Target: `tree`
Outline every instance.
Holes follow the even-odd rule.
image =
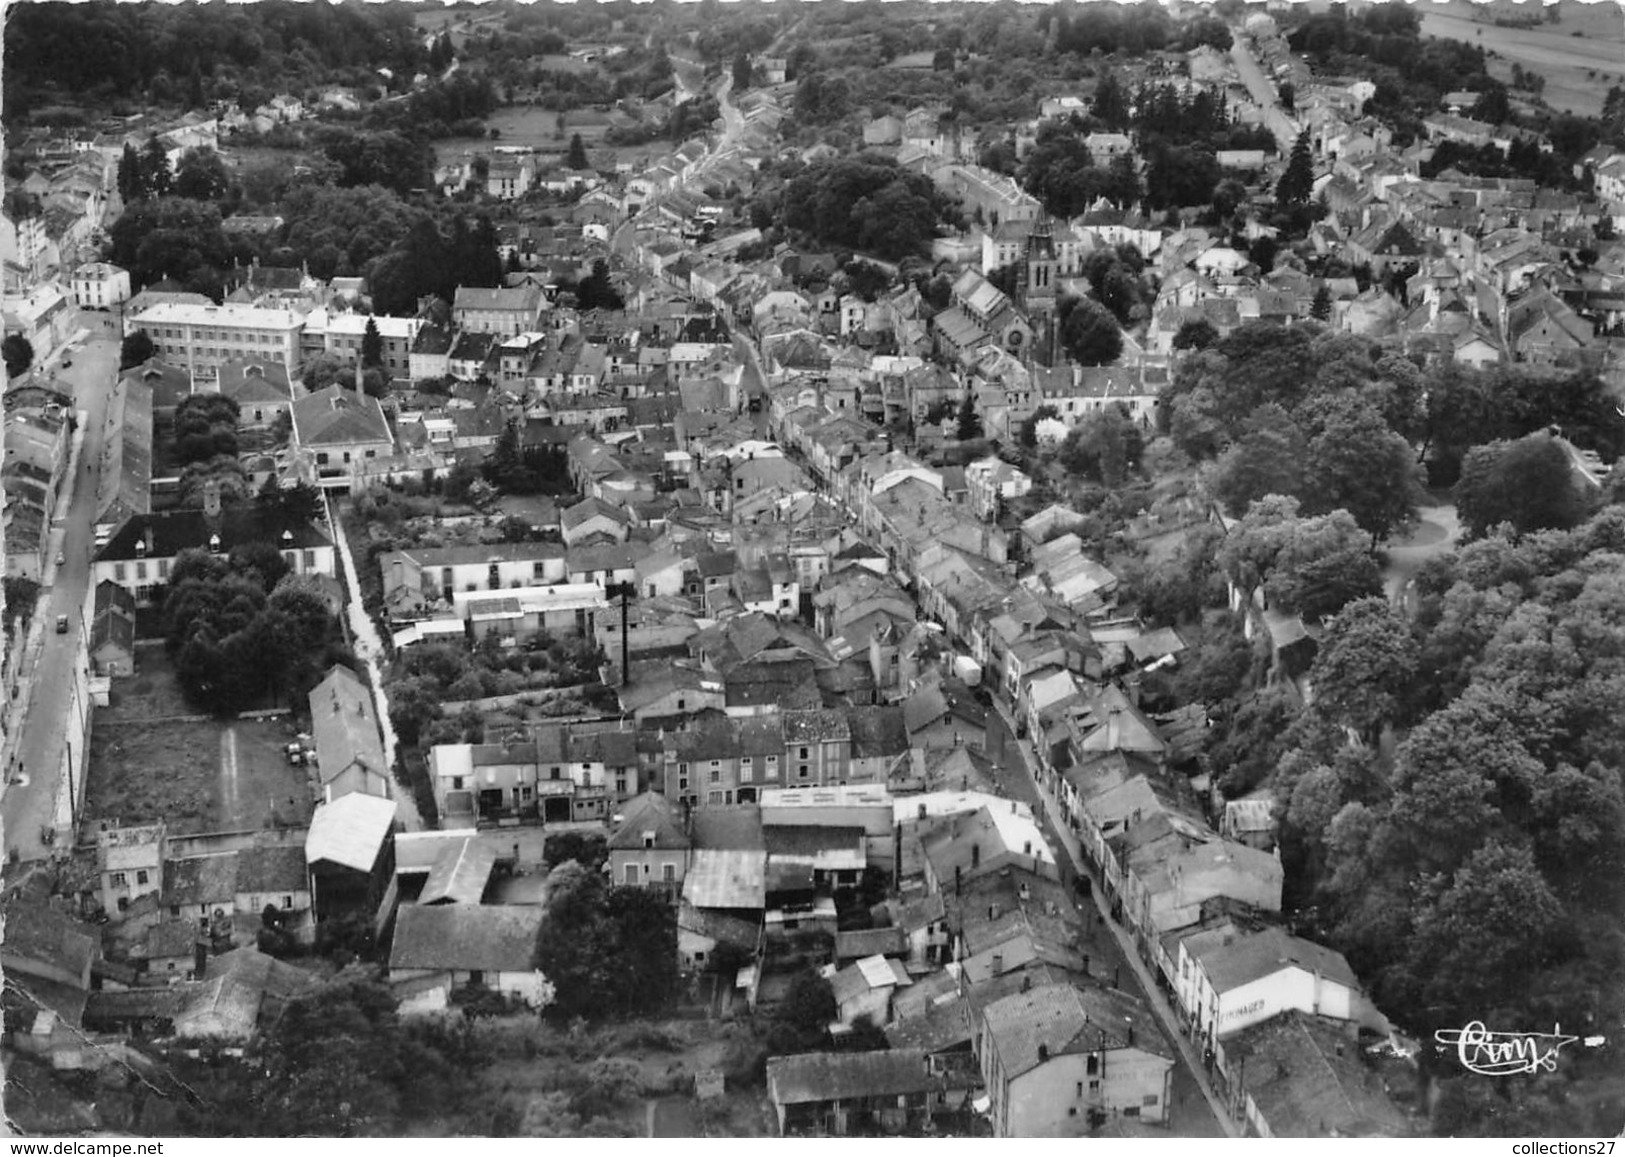
[[[126,141],[117,170],[117,187],[121,201],[127,206],[131,203],[146,196],[147,194],[141,158],[133,144]]]
[[[11,333],[6,336],[0,345],[8,377],[16,377],[27,371],[33,363],[35,352],[31,342],[21,334]]]
[[[155,356],[156,349],[150,337],[144,330],[138,329],[122,338],[120,349],[120,370],[143,364]]]
[[[216,393],[200,393],[184,397],[175,410],[173,421],[175,455],[182,465],[209,460],[221,455],[235,460],[239,448],[237,433],[239,407],[234,399]]]
[[[1117,321],[1105,307],[1096,302],[1084,299],[1069,299],[1061,305],[1060,343],[1073,360],[1084,366],[1106,365],[1116,361],[1122,351],[1122,331]]]
[[[1268,494],[1299,495],[1303,489],[1306,469],[1307,443],[1301,431],[1284,409],[1272,402],[1256,408],[1248,419],[1246,433],[1223,453],[1214,465],[1209,481],[1211,491],[1232,516],[1241,517],[1252,503]]]
[[[1263,586],[1271,605],[1315,619],[1333,615],[1353,600],[1382,594],[1381,571],[1365,544],[1365,536],[1348,512],[1339,510],[1326,515],[1298,520],[1292,527]]]
[[[1138,425],[1122,403],[1116,403],[1103,410],[1092,412],[1069,433],[1062,446],[1059,457],[1062,465],[1071,473],[1085,475],[1110,488],[1120,487],[1126,482],[1130,471],[1138,467],[1143,450],[1143,437]]]
[[[933,71],[939,71],[953,72],[958,56],[952,48],[942,47],[934,51],[932,62]]]
[[[596,309],[617,310],[624,308],[624,298],[614,287],[607,262],[602,257],[594,260],[590,275],[577,284],[576,288],[578,309],[587,310]]]
[[[364,328],[360,351],[361,365],[365,368],[382,367],[384,359],[384,343],[374,318],[369,317]]]
[[[188,149],[182,156],[174,178],[173,191],[175,195],[195,200],[213,201],[223,198],[230,187],[230,178],[223,161],[213,149]]]
[[[569,168],[576,171],[583,171],[590,168],[590,161],[580,133],[574,133],[571,138],[569,145],[566,164]]]
[[[1277,204],[1284,208],[1308,204],[1313,191],[1314,173],[1308,131],[1304,130],[1297,138],[1291,151],[1286,169],[1277,186]]]
[[[1203,350],[1215,344],[1220,336],[1213,324],[1202,317],[1183,322],[1173,338],[1172,348],[1176,350]]]
[[[167,196],[170,191],[173,173],[166,151],[156,136],[150,136],[141,157],[142,186],[145,197],[156,198]]]
[[[344,386],[353,380],[353,367],[346,364],[335,352],[325,352],[317,355],[305,364],[301,380],[307,392],[315,392],[337,383]]]
[[[1323,281],[1317,289],[1311,304],[1310,313],[1313,320],[1324,322],[1329,321],[1332,313],[1332,303],[1328,285]]]
[[[1410,443],[1390,429],[1380,414],[1364,403],[1339,409],[1310,443],[1308,489],[1311,508],[1318,511],[1347,510],[1376,543],[1415,517],[1419,492],[1418,467]]]
[[[960,405],[957,417],[956,438],[962,442],[974,441],[982,437],[983,431],[982,419],[977,411],[973,393],[967,389]]]
[[[1311,670],[1311,682],[1315,689],[1314,710],[1325,718],[1356,733],[1368,743],[1375,743],[1384,725],[1394,719],[1418,668],[1418,648],[1407,623],[1384,598],[1371,596],[1347,604],[1329,624]]]
[[[1577,484],[1569,454],[1544,431],[1513,442],[1499,441],[1471,449],[1463,460],[1461,474],[1454,491],[1457,510],[1470,535],[1481,538],[1498,524],[1509,523],[1519,535],[1543,529],[1567,529],[1580,523],[1586,512],[1586,501]]]
[[[752,75],[752,67],[748,53],[741,51],[735,55],[732,65],[732,87],[735,92],[742,92],[750,87]]]
[[[490,456],[483,465],[483,475],[489,484],[508,493],[529,493],[535,489],[536,481],[534,474],[526,465],[520,446],[518,422],[508,422],[498,437]]]

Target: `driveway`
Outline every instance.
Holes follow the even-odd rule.
[[[1421,506],[1417,525],[1405,537],[1391,541],[1385,548],[1386,560],[1383,571],[1384,589],[1390,602],[1398,602],[1403,598],[1409,603],[1409,586],[1418,569],[1429,559],[1446,555],[1455,549],[1461,529],[1455,505],[1450,503]]]

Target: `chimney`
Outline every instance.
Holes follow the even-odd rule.
[[[1039,1063],[1047,1063],[1050,1058],[1050,1053],[1047,1044],[1043,1043],[1039,1043],[1037,1047],[1037,1052]]]
[[[995,976],[1002,974],[1003,970],[1003,958],[1001,953],[995,953],[992,957],[992,971]]]
[[[143,542],[145,547],[145,552],[149,554],[153,551],[155,544],[155,535],[150,525],[145,531]]]

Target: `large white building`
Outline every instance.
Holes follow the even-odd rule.
[[[350,364],[360,360],[364,335],[369,321],[375,324],[382,341],[383,366],[390,376],[404,378],[410,376],[410,356],[416,334],[423,324],[422,319],[379,315],[375,316],[353,313],[323,315],[318,311],[306,318],[307,326],[324,315],[324,349]]]
[[[146,332],[153,342],[158,356],[168,362],[188,368],[197,377],[213,378],[221,364],[230,360],[281,361],[292,377],[300,367],[300,337],[304,324],[303,316],[287,310],[240,305],[198,305],[165,301],[147,308],[132,320],[135,327]]]
[[[106,309],[113,308],[129,300],[131,296],[130,273],[119,267],[105,262],[94,262],[81,265],[72,272],[70,283],[71,296],[77,305],[85,308]]]

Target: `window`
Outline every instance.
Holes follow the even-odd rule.
[[[1084,1090],[1083,1083],[1081,1081],[1076,1083],[1076,1095],[1081,1098]]]
[[[717,806],[723,804],[723,793],[720,791],[712,791],[708,793],[707,800],[708,805]]]
[[[1157,1094],[1146,1094],[1142,1100],[1143,1107],[1156,1107],[1159,1103],[1159,1098]]]
[[[810,778],[810,766],[807,764],[798,764],[798,779],[805,780]]]
[[[676,702],[676,707],[678,711],[683,711],[686,709],[685,704],[686,700],[682,697],[679,697]]]
[[[304,550],[303,555],[304,567],[307,571],[316,569],[316,550]]]
[[[799,758],[806,761],[810,756],[810,749],[806,745],[799,748]]]
[[[638,865],[629,863],[624,866],[624,877],[623,882],[627,885],[634,885],[638,883]]]
[[[292,905],[292,895],[284,895],[282,898],[282,908],[287,909],[291,909]]]
[[[751,782],[753,778],[753,757],[746,756],[740,759],[739,768],[739,778],[741,782],[746,783]]]
[[[627,793],[628,789],[628,782],[627,778],[623,776],[619,776],[616,780],[616,791],[623,795]]]
[[[126,577],[126,567],[124,563],[115,563],[114,568],[114,575],[115,581],[123,583]]]
[[[549,770],[551,780],[556,781],[560,780],[562,777],[562,769],[558,766],[552,766]]]
[[[158,570],[158,575],[161,580],[167,579],[169,572],[169,560],[165,559],[160,559],[157,564]]]
[[[111,876],[110,882],[113,887],[123,887],[127,886],[127,880],[126,873],[122,872],[113,872]]]
[[[1088,1081],[1088,1088],[1091,1093],[1099,1092],[1101,1084],[1100,1080],[1096,1079]]]
[[[709,772],[709,782],[714,784],[720,782],[721,777],[720,770],[716,765],[714,760],[713,765]]]
[[[1091,1054],[1086,1059],[1086,1072],[1091,1075],[1095,1074],[1099,1072],[1099,1056]]]
[[[137,885],[146,885],[149,881],[149,873],[145,870],[138,870],[136,874],[137,876]]]
[[[662,878],[663,882],[670,883],[675,882],[675,866],[669,863],[662,866]]]
[[[452,776],[452,786],[453,790],[461,790],[464,786],[464,777],[460,776]]]
[[[685,776],[679,778],[679,787],[680,791],[686,791],[689,786],[689,779]]]
[[[766,765],[769,772],[776,772],[778,765],[778,756],[775,754],[771,754],[766,757]]]

